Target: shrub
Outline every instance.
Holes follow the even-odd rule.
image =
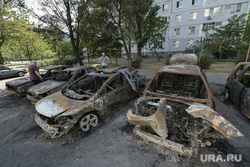
[[[50,65],[60,65],[61,63],[60,59],[58,58],[54,58],[56,59],[50,59],[49,62]]]
[[[73,57],[64,58],[62,61],[62,64],[65,65],[74,65],[72,64],[77,63],[77,61],[76,57],[73,56]]]
[[[132,64],[131,64],[133,68],[138,69],[140,68],[141,59],[139,58],[134,59],[136,60],[132,60]]]
[[[208,55],[202,55],[198,64],[199,65],[201,69],[209,69],[210,67],[214,62],[212,58]]]

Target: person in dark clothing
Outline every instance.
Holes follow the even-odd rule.
[[[30,80],[32,81],[33,85],[35,85],[41,83],[43,79],[42,78],[40,74],[39,75],[39,71],[37,67],[37,63],[34,59],[32,62],[32,63],[28,68],[28,69],[30,76]]]

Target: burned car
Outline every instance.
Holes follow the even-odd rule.
[[[242,112],[245,115],[250,119],[250,73],[250,62],[243,62],[238,64],[237,64],[229,76],[226,83],[224,92],[225,98],[226,99],[230,99]]]
[[[138,93],[143,84],[144,77],[137,74],[136,70],[127,66],[126,68],[122,68],[110,70],[102,70],[87,74],[76,81],[69,85],[61,91],[59,91],[37,102],[35,106],[37,111],[35,118],[36,123],[44,130],[54,138],[59,137],[67,132],[78,122],[83,132],[87,132],[92,128],[97,127],[99,120],[105,118],[113,111],[121,105],[128,102],[134,98]]]
[[[146,140],[173,150],[182,155],[186,155],[191,156],[197,154],[199,146],[209,146],[217,139],[226,137],[228,138],[242,136],[242,134],[232,125],[215,111],[214,112],[215,105],[214,107],[213,97],[205,76],[198,66],[190,65],[170,65],[162,68],[157,72],[148,84],[144,92],[143,96],[138,99],[135,103],[135,111],[129,110],[126,118],[128,122],[136,126],[133,132]]]
[[[60,90],[66,85],[70,83],[71,83],[87,73],[91,72],[96,70],[97,69],[91,66],[75,66],[77,67],[73,67],[65,69],[53,77],[52,79],[41,83],[30,87],[27,91],[27,98],[31,100],[34,103],[50,94],[54,93]]]
[[[13,92],[16,95],[21,96],[25,96],[29,87],[33,86],[33,85],[29,77],[25,77],[27,78],[22,78],[6,82],[6,89]],[[52,79],[54,76],[63,70],[71,66],[65,65],[58,65],[56,66],[52,66],[44,67],[39,70],[40,74],[42,77],[44,81]]]
[[[211,90],[207,81],[205,73],[198,66],[194,65],[169,65],[161,68],[153,77],[148,84],[144,92],[145,96],[160,97],[166,97],[181,100],[187,102],[196,102],[204,104],[212,108],[215,108],[215,103],[214,105],[213,96]]]

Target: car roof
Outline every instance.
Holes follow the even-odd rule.
[[[66,68],[71,66],[67,65],[55,65],[57,66],[53,66],[41,67],[41,69],[50,70],[52,69],[66,67]]]
[[[90,66],[77,66],[69,68],[62,70],[65,71],[77,71],[78,70],[91,68],[96,69],[94,67]]]
[[[165,66],[159,69],[158,72],[176,73],[179,74],[196,75],[202,75],[200,67],[195,65],[169,65]]]
[[[237,66],[244,65],[250,66],[250,62],[241,62],[237,64]]]

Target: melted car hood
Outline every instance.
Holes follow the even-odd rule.
[[[42,94],[48,92],[53,89],[58,87],[68,82],[59,81],[55,81],[49,80],[33,86],[28,89],[28,93],[29,92],[32,94],[37,94],[35,95]]]
[[[82,101],[78,100],[71,99],[65,96],[60,92],[62,91],[59,91],[42,99],[36,103],[35,107],[38,113],[48,117],[53,117],[64,112],[68,110],[77,107],[80,103],[81,105]]]
[[[31,82],[31,79],[30,81],[29,77],[25,78],[16,79],[11,81],[6,82],[6,85],[14,86],[18,86]]]

